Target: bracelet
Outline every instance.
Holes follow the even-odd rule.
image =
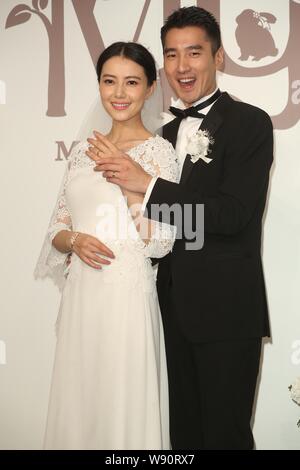
[[[74,232],[71,237],[70,240],[70,246],[72,252],[73,250],[74,244],[76,240],[79,235],[79,232]]]

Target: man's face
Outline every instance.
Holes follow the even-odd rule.
[[[165,38],[164,53],[164,69],[170,85],[177,95],[187,107],[202,97],[212,93],[216,87],[216,70],[220,68],[223,62],[223,50],[220,48],[213,57],[211,43],[206,35],[205,30],[195,26],[189,26],[182,28],[173,28],[168,31]]]

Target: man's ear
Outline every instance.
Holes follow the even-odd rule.
[[[157,83],[158,82],[154,81],[151,86],[148,87],[146,95],[146,99],[150,98],[150,97],[154,92],[157,86]]]
[[[224,50],[222,46],[217,50],[217,51],[214,58],[216,67],[217,70],[222,71],[224,67]]]

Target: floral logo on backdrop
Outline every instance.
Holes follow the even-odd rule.
[[[245,61],[251,56],[253,61],[258,61],[263,58],[269,56],[276,56],[278,53],[271,31],[271,24],[276,22],[277,18],[273,14],[262,12],[259,13],[249,9],[244,10],[237,16],[236,21],[238,25],[235,33],[237,42],[241,52],[239,59]]]
[[[298,0],[287,0],[286,5],[289,21],[289,35],[285,49],[279,54],[279,43],[278,32],[282,28],[270,28],[275,24],[283,25],[283,20],[278,13],[258,12],[247,8],[231,20],[237,21],[236,40],[240,50],[240,63],[236,63],[225,50],[225,73],[230,76],[241,77],[262,77],[271,76],[282,70],[286,69],[289,75],[286,84],[288,96],[285,108],[277,115],[272,116],[273,124],[276,129],[286,129],[292,127],[299,121],[300,113],[300,62],[298,58],[300,31],[299,27],[300,17],[300,4]],[[65,105],[66,85],[66,72],[64,40],[66,20],[65,15],[66,3],[70,4],[74,11],[89,53],[94,64],[105,45],[98,22],[97,0],[71,0],[67,2],[60,0],[22,0],[22,4],[16,0],[15,5],[7,16],[5,28],[10,29],[16,27],[24,28],[25,35],[30,22],[39,19],[48,38],[49,73],[48,84],[48,106],[45,114],[50,117],[61,117],[66,115]],[[148,16],[151,0],[141,0],[140,15],[137,19],[135,31],[131,40],[139,42],[141,32]],[[169,108],[171,95],[173,95],[162,68],[160,72],[165,110]],[[174,10],[180,6],[180,0],[163,0],[159,3],[164,19]],[[209,8],[221,24],[222,30],[221,11],[221,0],[209,2]],[[265,57],[275,57],[271,64],[260,65]],[[203,1],[197,0],[197,5],[203,7]],[[157,25],[157,35],[159,35],[159,25]],[[258,65],[250,67],[253,63]]]

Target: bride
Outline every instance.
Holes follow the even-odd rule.
[[[57,281],[63,282],[62,297],[57,322],[57,341],[44,444],[45,449],[169,449],[167,375],[163,334],[153,268],[150,259],[163,257],[172,249],[174,235],[170,226],[151,222],[143,218],[138,209],[143,198],[140,194],[121,191],[119,187],[106,181],[103,175],[94,171],[95,163],[89,159],[89,142],[82,142],[75,147],[69,159],[56,205],[36,269],[36,276],[50,275]],[[172,181],[178,181],[178,169],[174,150],[168,142],[158,135],[152,135],[143,124],[141,114],[145,101],[153,94],[156,82],[155,62],[148,50],[139,44],[118,42],[111,45],[99,56],[97,71],[101,100],[112,121],[111,129],[106,137],[113,148],[123,150],[153,176],[158,175]]]

